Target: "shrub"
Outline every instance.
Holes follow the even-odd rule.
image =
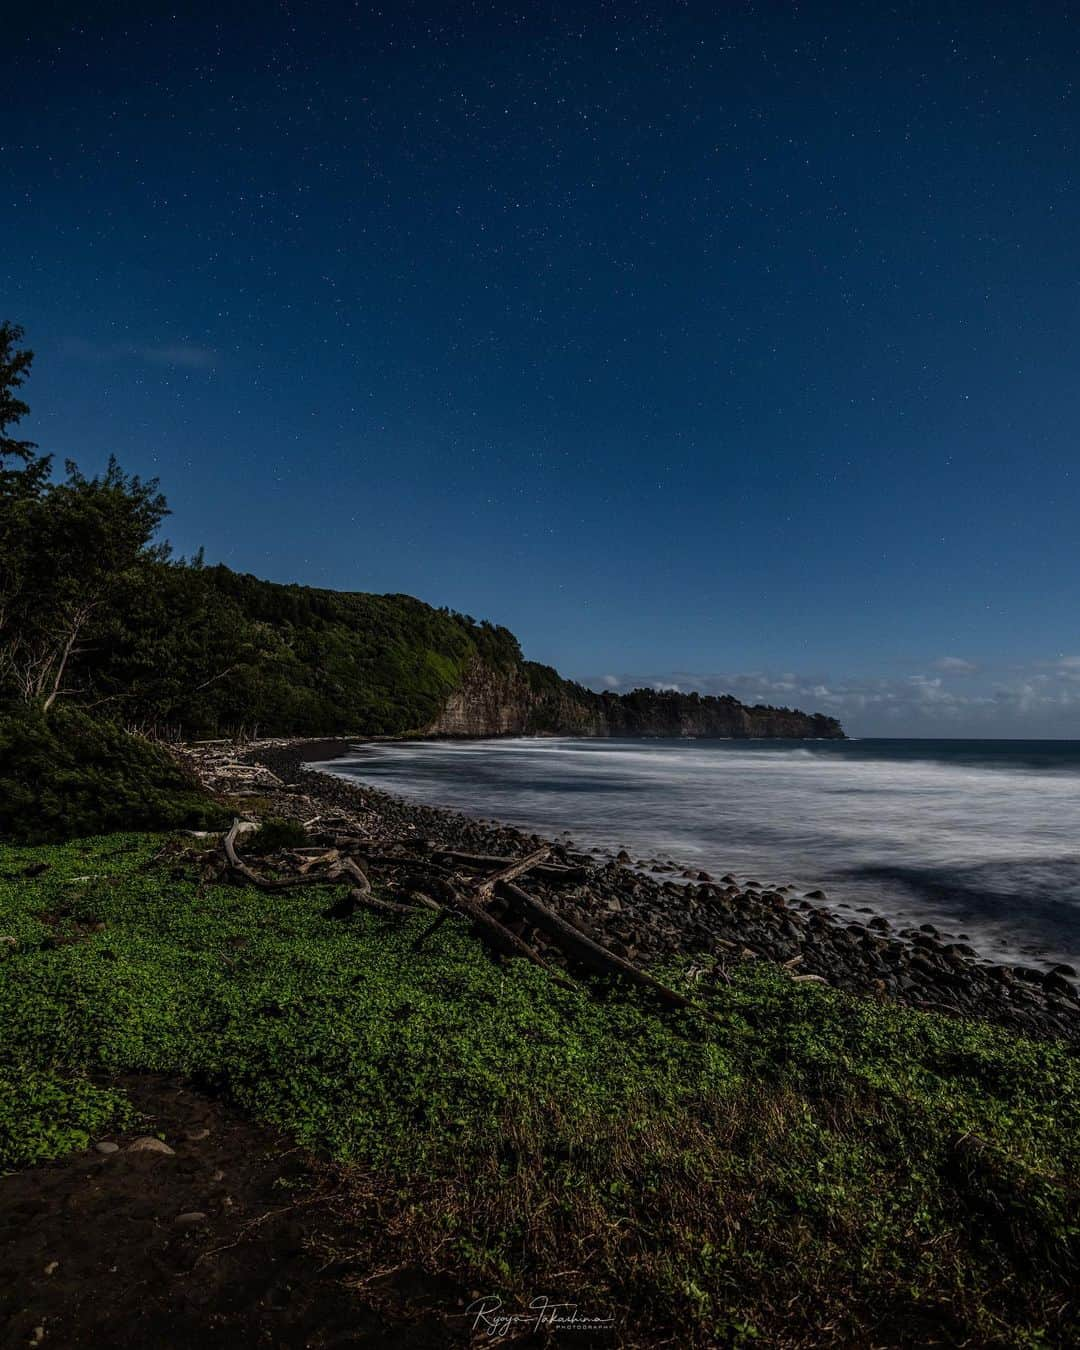
[[[304,847],[311,841],[300,821],[277,817],[272,817],[264,821],[245,843],[246,851],[257,854],[266,854],[285,849]]]
[[[57,709],[47,718],[34,709],[0,712],[0,836],[31,843],[55,841],[120,829],[211,828],[228,823],[225,813],[163,748],[127,732],[114,723],[74,709]]]

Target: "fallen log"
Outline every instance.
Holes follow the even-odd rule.
[[[523,956],[551,976],[552,982],[559,985],[560,990],[573,990],[577,987],[572,980],[556,971],[524,941],[495,918],[480,904],[469,896],[459,894],[455,905],[466,918],[471,919],[479,937],[503,956]]]
[[[420,907],[426,908],[441,913],[441,906],[432,899],[423,891],[415,888],[410,894]]]
[[[358,909],[363,908],[384,917],[393,917],[412,916],[419,912],[415,907],[380,899],[368,892],[353,888],[346,896],[335,902],[322,912],[322,917],[326,918],[343,919],[351,917]]]
[[[449,916],[451,911],[447,909],[441,909],[437,916],[412,943],[413,952],[419,951],[428,938],[433,935]]]
[[[408,913],[414,913],[417,908],[426,908],[439,912],[441,907],[428,896],[418,891],[413,891],[413,897],[418,904],[404,904],[376,899],[372,894],[371,882],[366,872],[357,860],[350,858],[345,858],[340,867],[357,881],[359,891],[366,897],[370,897],[373,902],[384,909],[389,908]]]
[[[492,895],[497,885],[511,882],[547,859],[550,853],[549,848],[543,847],[521,859],[511,862],[500,871],[482,881],[475,889],[476,897],[486,903]]]
[[[369,877],[364,869],[353,858],[343,858],[340,865],[341,870],[347,872],[357,883],[356,889],[362,894],[366,895],[370,894],[372,889]]]
[[[329,867],[340,865],[341,859],[339,850],[320,851],[316,856],[305,857],[301,854],[297,866],[297,870],[300,875],[305,875],[318,865],[323,864]]]
[[[679,1007],[696,1007],[692,1000],[666,986],[628,961],[615,955],[563,919],[510,881],[503,880],[499,884],[499,892],[519,915],[554,939],[570,957],[598,972],[609,975],[620,975],[634,983],[652,991],[663,1001]]]
[[[544,871],[562,877],[577,870],[550,864],[550,846],[541,847],[522,858],[513,859],[440,850],[428,839],[384,841],[366,840],[360,836],[336,837],[336,849],[298,853],[301,868],[329,862],[330,872],[275,879],[261,875],[240,857],[235,844],[243,823],[237,819],[222,841],[226,860],[233,873],[264,892],[315,884],[340,884],[346,876],[352,883],[349,893],[323,911],[326,917],[346,918],[362,907],[385,918],[414,917],[423,907],[435,912],[435,919],[412,943],[417,951],[453,911],[470,920],[478,937],[499,954],[524,958],[545,971],[555,984],[569,990],[578,987],[487,908],[497,893],[521,920],[548,936],[568,958],[604,975],[621,977],[654,993],[664,1002],[679,1007],[695,1007],[694,1002],[612,952],[517,886],[515,880],[532,871]],[[409,904],[374,896],[368,869],[376,866],[393,872],[393,886],[414,885]],[[497,864],[498,870],[480,879],[458,877],[442,860],[486,867]],[[345,855],[344,849],[359,849],[365,844],[381,850],[364,857]],[[440,903],[427,894],[428,890],[439,896]],[[409,849],[400,854],[386,849]]]
[[[466,853],[454,850],[435,850],[435,856],[441,860],[447,860],[459,866],[481,870],[491,867],[503,868],[512,864],[515,860],[511,858],[498,855]],[[536,875],[546,879],[566,881],[585,879],[589,874],[589,869],[582,865],[567,865],[548,861],[534,864],[531,869]]]
[[[222,840],[228,866],[234,873],[261,890],[274,891],[313,885],[330,884],[339,884],[339,878],[328,874],[308,875],[286,878],[270,878],[261,876],[239,857],[234,844],[244,823],[237,819]]]

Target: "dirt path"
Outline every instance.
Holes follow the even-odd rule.
[[[324,1200],[325,1182],[314,1173],[305,1154],[205,1096],[165,1078],[138,1078],[122,1084],[148,1120],[137,1133],[111,1136],[117,1151],[98,1151],[101,1144],[53,1163],[0,1178],[0,1345],[145,1350],[215,1347],[436,1347],[458,1341],[434,1310],[453,1311],[456,1291],[435,1288],[421,1280],[380,1287],[376,1312],[348,1282],[358,1274],[346,1258],[327,1265],[326,1250],[348,1254],[358,1237]],[[135,1138],[161,1134],[172,1152],[133,1150]]]

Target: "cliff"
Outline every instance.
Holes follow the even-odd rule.
[[[595,737],[808,738],[843,739],[843,730],[836,718],[762,705],[746,706],[734,698],[641,689],[624,694],[599,694],[559,677],[553,669],[524,661],[514,669],[496,669],[477,661],[466,670],[460,687],[451,694],[437,717],[423,730],[428,736],[469,737],[512,735],[577,735]]]

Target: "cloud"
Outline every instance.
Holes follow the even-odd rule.
[[[1050,668],[1062,677],[1071,680],[1080,680],[1080,656],[1062,656],[1050,664]]]
[[[67,354],[80,360],[100,364],[111,364],[119,361],[134,360],[160,366],[194,369],[208,369],[216,365],[217,355],[211,348],[187,343],[141,346],[136,344],[91,342],[81,338],[69,338],[64,341],[63,348]]]
[[[976,664],[962,658],[953,656],[943,656],[934,662],[934,668],[941,671],[952,674],[975,674],[979,669]]]
[[[964,669],[932,662],[933,673],[923,672],[905,676],[836,677],[813,672],[776,674],[765,671],[691,672],[680,671],[631,673],[583,681],[596,687],[625,692],[633,688],[673,689],[704,694],[731,694],[747,703],[766,703],[823,712],[839,717],[849,731],[856,735],[1080,736],[1080,658],[1061,658],[1052,662],[1031,662],[996,675],[963,661]],[[959,681],[949,676],[970,676]]]

